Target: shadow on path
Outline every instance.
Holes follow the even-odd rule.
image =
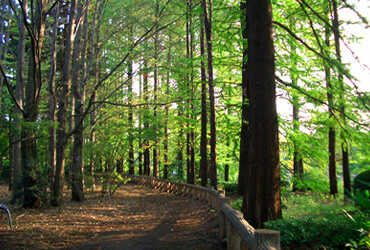
[[[132,184],[128,184],[123,186],[118,194],[111,199],[112,207],[108,207],[103,211],[105,206],[93,207],[89,210],[98,216],[101,213],[107,215],[108,213],[113,220],[99,220],[99,223],[103,223],[109,230],[103,230],[94,233],[94,235],[89,241],[76,245],[70,245],[63,249],[72,249],[76,250],[83,249],[141,249],[145,250],[154,249],[224,249],[217,237],[218,227],[217,221],[214,213],[210,211],[204,203],[185,197],[170,194],[155,190],[145,187]],[[116,199],[121,196],[121,200]]]

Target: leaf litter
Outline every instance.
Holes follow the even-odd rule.
[[[60,207],[50,207],[39,209],[24,209],[18,206],[8,204],[12,194],[7,191],[6,184],[0,184],[0,203],[7,205],[11,212],[14,231],[10,232],[8,223],[4,218],[5,213],[0,213],[0,249],[133,249],[213,249],[225,249],[217,236],[218,226],[215,214],[211,212],[207,205],[199,201],[186,197],[179,196],[128,183],[120,187],[111,198],[102,196],[98,189],[94,192],[88,191],[84,202],[71,202],[70,190],[65,191],[64,205]]]

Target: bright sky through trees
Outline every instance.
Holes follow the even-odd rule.
[[[360,38],[359,42],[354,42],[349,45],[355,54],[359,59],[360,63],[358,63],[352,55],[350,51],[342,45],[343,61],[345,63],[350,63],[350,67],[352,75],[359,80],[359,86],[361,90],[366,91],[370,91],[370,46],[369,48],[370,40],[370,28],[364,28],[364,25],[352,24],[354,25],[347,25],[343,27],[346,34],[352,34],[356,37]],[[353,0],[349,3],[356,3],[358,9],[361,15],[363,15],[369,22],[370,18],[370,0],[355,1]],[[340,14],[341,19],[355,21],[359,21],[358,16],[352,11],[345,9]]]
[[[340,20],[354,22],[354,24],[342,24],[341,31],[347,43],[346,37],[353,36],[359,38],[357,41],[353,41],[346,45],[351,49],[349,50],[343,42],[341,46],[343,61],[349,68],[352,76],[353,76],[357,79],[356,84],[360,89],[362,91],[370,91],[370,26],[369,22],[367,29],[364,24],[357,24],[361,21],[355,12],[347,8],[342,10],[339,14]],[[290,120],[292,116],[292,107],[289,101],[280,93],[278,93],[277,104],[277,110],[282,119]],[[367,21],[370,21],[370,0],[352,0],[347,2],[350,4],[356,4],[359,14],[366,18]],[[346,82],[352,86],[347,80]],[[351,50],[354,54],[352,56]]]

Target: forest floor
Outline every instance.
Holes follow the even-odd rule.
[[[100,190],[86,193],[86,201],[79,203],[71,202],[70,190],[65,191],[65,204],[60,208],[50,207],[39,209],[24,209],[18,206],[9,205],[10,195],[5,184],[0,184],[0,203],[7,205],[11,212],[14,231],[10,231],[5,211],[0,211],[0,249],[127,249],[133,249],[137,250],[146,249],[224,249],[217,236],[218,226],[215,214],[202,202],[185,197],[175,195],[129,183],[121,186],[110,198],[101,196]]]

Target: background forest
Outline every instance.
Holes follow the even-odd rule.
[[[56,1],[0,0],[0,51],[1,65],[0,86],[0,131],[1,177],[9,182],[9,188],[13,193],[13,203],[22,202],[23,207],[37,207],[49,203],[54,206],[62,206],[64,185],[68,184],[72,191],[72,200],[84,201],[84,191],[95,186],[95,179],[100,178],[103,182],[103,191],[108,192],[122,178],[121,173],[149,175],[216,187],[229,187],[238,183],[242,151],[241,146],[242,107],[248,105],[243,68],[248,59],[247,38],[243,32],[245,25],[243,1],[223,0],[204,1],[190,0],[125,0],[82,0]],[[280,155],[280,173],[282,190],[321,193],[336,196],[351,192],[353,178],[359,173],[370,169],[369,124],[369,98],[368,85],[353,68],[368,74],[370,68],[360,59],[366,56],[365,43],[358,49],[362,37],[368,33],[369,1],[329,0],[288,0],[272,1],[274,32],[276,91]],[[239,181],[239,194],[243,193],[242,181]]]

